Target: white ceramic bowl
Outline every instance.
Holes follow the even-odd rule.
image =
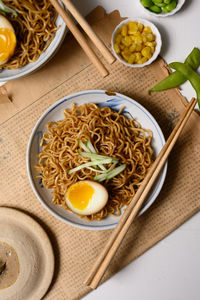
[[[143,128],[150,129],[153,131],[153,136],[152,145],[156,157],[164,145],[165,140],[161,130],[155,119],[153,117],[146,109],[137,102],[121,94],[117,93],[113,95],[107,95],[106,91],[102,90],[88,90],[66,96],[53,104],[52,106],[47,109],[39,119],[34,127],[30,137],[27,149],[27,161],[26,159],[28,177],[32,188],[36,196],[45,208],[58,219],[70,225],[89,230],[104,230],[114,228],[121,217],[108,216],[101,221],[93,221],[91,222],[85,219],[81,219],[79,216],[52,203],[52,198],[51,191],[44,188],[40,178],[37,178],[38,172],[34,167],[38,161],[37,154],[41,151],[40,142],[44,132],[47,131],[46,126],[49,121],[57,121],[63,119],[63,110],[67,108],[71,108],[73,103],[80,105],[93,102],[102,107],[108,106],[115,110],[118,110],[125,105],[125,112],[128,117],[133,117],[141,124]],[[145,204],[139,213],[142,214],[152,204],[158,195],[161,189],[165,179],[167,167],[167,164],[166,164],[153,188]]]
[[[156,59],[160,52],[162,44],[161,36],[159,31],[155,25],[151,22],[147,20],[140,18],[131,18],[127,19],[118,24],[118,25],[115,29],[112,35],[111,42],[112,49],[115,56],[120,62],[129,67],[136,68],[140,68],[146,66],[150,64]],[[157,43],[154,54],[153,55],[148,61],[143,64],[130,64],[121,59],[121,58],[116,52],[114,48],[114,39],[116,34],[118,30],[124,24],[126,24],[131,21],[134,21],[142,24],[145,26],[149,26],[151,29],[156,38],[156,43]]]
[[[174,14],[180,10],[185,2],[185,0],[178,0],[178,2],[176,8],[170,12],[166,13],[162,13],[158,14],[153,12],[146,8],[142,5],[140,0],[138,0],[138,3],[141,8],[148,14],[152,16],[161,17],[166,17],[174,15]]]
[[[56,25],[61,27],[56,31],[54,38],[48,47],[40,56],[37,61],[33,62],[34,63],[29,63],[21,68],[8,70],[7,69],[3,69],[0,73],[0,82],[4,82],[22,77],[27,75],[37,70],[50,60],[59,48],[61,45],[64,39],[67,29],[66,25],[60,15],[59,14],[56,21]]]

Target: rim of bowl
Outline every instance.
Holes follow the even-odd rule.
[[[115,56],[120,62],[129,67],[136,68],[140,68],[151,64],[158,56],[161,50],[162,44],[161,34],[160,33],[156,25],[151,22],[145,19],[141,18],[126,18],[128,19],[124,20],[117,25],[113,32],[111,40],[111,44],[112,50]],[[146,26],[146,25],[150,27],[155,35],[156,37],[156,42],[157,42],[154,54],[153,55],[148,61],[143,64],[130,64],[121,59],[118,55],[114,49],[114,38],[118,29],[124,24],[129,23],[127,22],[133,21],[141,23]]]
[[[4,76],[6,77],[0,77],[0,82],[4,82],[16,79],[29,75],[37,70],[43,66],[55,55],[57,50],[58,50],[61,45],[63,41],[67,31],[67,27],[65,23],[62,18],[58,15],[57,20],[59,21],[60,19],[60,26],[61,26],[56,32],[54,38],[50,44],[44,52],[42,52],[39,58],[35,62],[31,63],[29,63],[23,67],[29,66],[29,68],[17,74],[9,75]],[[47,53],[44,56],[43,54]],[[42,54],[43,56],[41,57]]]
[[[67,219],[60,215],[47,205],[40,196],[38,192],[32,179],[31,170],[30,160],[31,152],[31,145],[33,137],[41,121],[49,111],[51,111],[57,105],[72,98],[72,97],[84,94],[90,92],[96,92],[105,93],[107,90],[84,90],[70,94],[63,97],[58,100],[44,111],[37,121],[32,130],[28,142],[26,152],[26,168],[29,182],[34,193],[37,198],[46,210],[57,219],[70,226],[85,230],[99,231],[112,229],[116,226],[118,222],[100,227],[95,226],[90,226],[74,222]],[[162,189],[166,178],[168,166],[168,162],[167,160],[160,174],[160,184],[154,196],[153,200],[146,202],[144,206],[140,211],[138,215],[139,216],[145,212],[154,202],[158,196]],[[134,103],[136,103],[140,107],[149,115],[158,128],[161,136],[162,142],[165,143],[165,138],[163,133],[159,125],[155,119],[147,109],[139,103],[136,100],[132,99]],[[120,93],[116,92],[116,95],[122,96],[126,99],[130,99],[130,97]]]
[[[142,5],[141,0],[138,0],[139,4],[143,9],[146,12],[150,15],[158,17],[165,17],[174,15],[174,14],[180,10],[185,2],[185,0],[178,0],[176,8],[170,12],[166,13],[163,13],[157,14],[149,10]]]

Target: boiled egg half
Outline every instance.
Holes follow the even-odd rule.
[[[1,65],[7,62],[9,59],[14,53],[16,45],[16,37],[15,32],[11,24],[4,16],[0,15],[0,65]]]
[[[84,180],[86,181],[80,181],[73,184],[68,188],[66,195],[66,203],[69,208],[74,212],[80,215],[90,215],[96,213],[102,209],[106,204],[108,200],[108,193],[105,187],[103,186],[99,183],[88,180]]]

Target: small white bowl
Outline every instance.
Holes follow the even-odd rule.
[[[40,68],[45,64],[53,57],[60,47],[63,41],[67,31],[67,29],[66,25],[60,15],[58,15],[56,22],[56,26],[59,27],[55,34],[54,38],[48,47],[45,51],[41,53],[40,57],[34,62],[33,63],[29,63],[26,65],[17,69],[3,69],[0,73],[0,82],[4,82],[22,77],[23,77],[32,73]]]
[[[138,2],[140,6],[141,7],[142,7],[144,11],[148,13],[149,15],[159,17],[165,17],[173,15],[180,10],[185,2],[185,0],[178,0],[178,2],[176,8],[170,12],[166,13],[160,13],[158,14],[151,11],[143,6],[140,0],[138,0]]]
[[[161,36],[160,33],[155,25],[151,22],[141,18],[133,18],[135,19],[130,18],[128,19],[127,19],[118,24],[118,25],[115,29],[112,35],[111,42],[112,49],[115,56],[120,62],[129,67],[138,68],[138,67],[140,68],[146,66],[150,64],[156,59],[160,52],[162,44]],[[136,22],[143,24],[145,26],[149,26],[151,29],[156,38],[156,40],[155,40],[157,44],[156,45],[155,51],[153,55],[148,61],[143,64],[130,64],[120,58],[120,57],[116,52],[114,48],[114,39],[116,34],[118,30],[124,24],[126,24],[131,21]]]

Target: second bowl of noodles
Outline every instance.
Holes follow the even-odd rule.
[[[15,32],[17,43],[14,54],[11,57],[6,63],[0,66],[0,82],[4,82],[28,75],[41,67],[52,58],[61,45],[67,31],[65,23],[55,10],[50,1],[44,0],[35,1],[31,0],[26,0],[22,1],[16,0],[5,0],[4,3],[11,8],[15,10],[16,14],[3,14],[11,24]]]
[[[137,102],[119,93],[110,93],[100,90],[90,90],[72,94],[61,99],[49,108],[39,119],[32,132],[27,149],[27,168],[30,183],[36,196],[48,211],[63,222],[81,228],[91,230],[103,230],[113,228],[118,222],[124,210],[136,192],[139,186],[165,142],[161,129],[151,114]],[[96,213],[83,216],[72,212],[66,203],[66,193],[69,188],[78,182],[83,182],[87,180],[100,182],[108,191],[108,201],[102,209]],[[154,201],[158,195],[164,182],[167,168],[166,164],[140,212],[141,215]],[[105,160],[98,163],[98,167],[88,161],[88,156],[98,160],[101,156]],[[87,154],[87,147],[97,154]],[[109,163],[102,167],[101,163]],[[107,157],[112,157],[112,163]],[[116,172],[119,168],[122,172]]]

